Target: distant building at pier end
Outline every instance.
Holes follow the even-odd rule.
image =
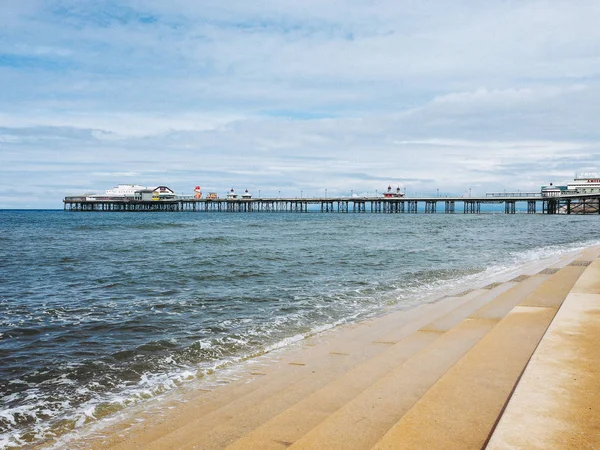
[[[567,191],[568,191],[580,194],[591,194],[600,193],[600,172],[592,172],[590,173],[580,173],[575,175],[575,180],[567,185]]]
[[[600,193],[600,172],[583,172],[581,173],[576,173],[573,181],[566,185],[560,186],[555,185],[552,183],[546,186],[542,186],[541,191],[541,195],[544,197],[555,197],[572,194],[596,194]]]

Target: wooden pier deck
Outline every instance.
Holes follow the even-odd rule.
[[[557,197],[527,196],[516,197],[512,196],[458,197],[420,197],[410,198],[352,197],[318,198],[263,198],[241,199],[205,199],[183,198],[164,200],[144,201],[122,198],[107,200],[91,200],[84,197],[64,197],[64,210],[70,211],[151,212],[223,212],[236,213],[269,212],[305,213],[310,212],[333,213],[443,213],[452,214],[458,212],[466,214],[481,214],[483,205],[503,204],[505,213],[514,215],[517,211],[517,204],[526,204],[526,214],[600,214],[600,194],[579,194]]]

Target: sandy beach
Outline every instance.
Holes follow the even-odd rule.
[[[539,402],[547,410],[570,384],[554,373],[561,368],[548,363],[559,351],[560,326],[554,317],[574,295],[584,296],[593,311],[600,289],[598,283],[600,246],[542,260],[474,285],[440,295],[424,297],[419,306],[406,310],[390,310],[378,317],[319,333],[276,351],[250,359],[226,374],[219,373],[181,387],[178,391],[118,414],[108,426],[90,425],[75,438],[55,445],[71,448],[110,449],[235,449],[332,448],[347,449],[386,448],[482,448],[490,441],[490,448],[532,448],[536,446],[518,439],[525,419],[531,418],[529,425],[539,430],[535,438],[550,445],[538,448],[559,448],[561,442],[542,436],[549,430],[538,414],[530,413]],[[580,440],[570,443],[573,449],[599,422],[591,422],[589,411],[578,411]],[[590,345],[584,346],[587,373],[595,371],[597,351]],[[587,376],[583,389],[588,398],[600,393],[600,386]],[[569,411],[559,418],[551,417],[568,435]],[[555,381],[557,388],[549,393],[540,388],[540,379]],[[570,312],[570,335],[578,335],[578,322]],[[544,341],[553,326],[559,327],[552,346]],[[585,323],[586,334],[598,333],[595,323]],[[563,366],[569,364],[569,353],[563,354]],[[590,311],[580,308],[578,314],[588,317]],[[536,363],[532,373],[528,373],[530,360]],[[577,379],[577,367],[568,373]],[[493,435],[498,423],[498,436]]]

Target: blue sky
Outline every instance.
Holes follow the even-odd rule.
[[[119,183],[166,184],[182,194],[191,194],[195,185],[221,193],[233,187],[267,195],[300,195],[369,193],[399,184],[410,194],[444,193],[461,195],[471,189],[474,194],[506,190],[538,191],[541,184],[567,182],[575,171],[600,171],[600,55],[600,3],[596,1],[392,1],[324,0],[247,2],[239,0],[101,1],[4,0],[0,9],[0,189],[0,208],[61,208],[64,195],[103,191]]]

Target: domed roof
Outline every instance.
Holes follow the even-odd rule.
[[[543,186],[542,188],[543,192],[545,190],[560,190],[560,188],[556,186],[552,185],[554,184],[552,183],[551,182],[549,186]]]

